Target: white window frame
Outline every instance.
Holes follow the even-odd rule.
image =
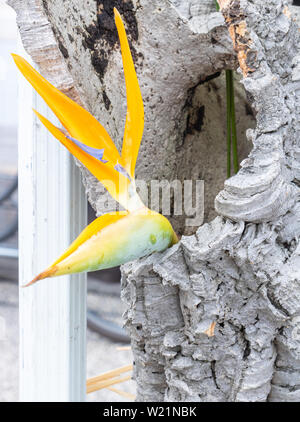
[[[19,79],[18,171],[19,183],[19,279],[20,285],[29,281],[58,257],[78,234],[86,224],[87,214],[87,203],[79,172],[71,156],[38,121],[31,108],[36,109],[53,122],[59,124],[45,103],[20,74]],[[25,289],[20,288],[19,305],[20,337],[20,371],[19,384],[21,401],[84,401],[86,397],[86,274],[79,274],[44,280]],[[22,56],[31,61],[28,55],[20,48]]]

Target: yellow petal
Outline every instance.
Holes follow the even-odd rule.
[[[21,72],[33,87],[41,96],[52,110],[71,136],[83,143],[94,148],[104,148],[105,156],[109,156],[111,160],[117,162],[120,158],[118,151],[116,147],[108,134],[101,124],[87,111],[75,102],[61,92],[40,75],[25,59],[15,54],[12,54],[14,61]]]
[[[117,28],[120,41],[125,78],[127,99],[127,111],[122,150],[122,161],[123,165],[132,178],[134,178],[135,168],[137,157],[143,133],[144,123],[144,113],[143,102],[141,93],[130,50],[124,26],[120,15],[116,8],[114,8],[115,21]]]

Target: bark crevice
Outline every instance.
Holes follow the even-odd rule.
[[[299,259],[299,191],[294,182],[298,169],[298,162],[292,156],[297,144],[298,125],[297,121],[298,105],[297,87],[290,66],[292,58],[288,64],[281,48],[287,48],[294,61],[298,54],[298,28],[286,12],[286,3],[282,2],[270,5],[271,13],[278,22],[267,35],[259,33],[267,21],[264,2],[227,1],[223,11],[235,44],[241,42],[241,34],[248,25],[247,53],[252,59],[252,68],[247,70],[249,63],[242,54],[238,55],[244,75],[243,81],[250,103],[256,114],[257,126],[247,133],[253,144],[253,148],[238,174],[225,182],[225,189],[216,197],[216,210],[226,218],[218,217],[210,223],[199,228],[194,236],[182,237],[181,244],[162,255],[153,256],[139,262],[139,269],[146,265],[156,269],[162,284],[178,285],[180,304],[184,317],[184,326],[165,334],[169,344],[174,345],[170,339],[175,338],[177,349],[166,347],[161,353],[166,359],[164,364],[168,384],[163,400],[232,401],[296,401],[299,397],[299,390],[295,381],[299,368],[298,302],[299,278],[294,272],[296,263]],[[134,267],[124,266],[124,282],[130,284],[130,277],[135,271]],[[209,338],[206,333],[212,321],[216,321],[214,336]],[[289,281],[282,283],[287,274],[295,276],[293,284]],[[144,379],[137,374],[138,387],[143,385]],[[139,400],[146,399],[144,392],[139,388]],[[231,21],[234,14],[243,19]],[[291,363],[288,370],[284,359]],[[258,54],[251,55],[251,48]],[[222,376],[218,382],[218,372]],[[194,376],[199,382],[193,382]]]

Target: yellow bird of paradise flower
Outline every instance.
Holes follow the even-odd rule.
[[[68,274],[111,268],[158,251],[162,251],[179,241],[170,223],[164,216],[147,208],[142,202],[136,191],[135,180],[135,167],[144,127],[144,111],[142,97],[122,19],[118,11],[114,7],[114,16],[120,42],[126,87],[127,101],[127,111],[121,155],[103,126],[88,112],[57,89],[44,78],[23,58],[14,54],[12,56],[18,68],[24,76],[45,101],[55,114],[65,129],[65,131],[55,126],[43,116],[34,110],[39,119],[52,134],[101,182],[115,200],[116,199],[126,210],[102,215],[85,228],[69,247],[55,262],[23,287],[29,286],[42,279]]]

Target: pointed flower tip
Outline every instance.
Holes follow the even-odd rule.
[[[28,286],[35,284],[39,279],[40,281],[40,275],[38,275],[38,276],[34,278],[34,279],[29,282],[25,284],[20,286],[21,288],[25,288],[30,287]]]
[[[16,66],[18,67],[21,57],[14,53],[11,53],[12,59],[13,59]]]
[[[25,288],[30,286],[34,284],[38,281],[42,279],[43,277],[42,278],[42,273],[41,273],[32,280],[29,282],[19,287],[24,288]]]
[[[25,288],[30,286],[34,284],[40,280],[42,280],[46,278],[50,277],[56,272],[57,268],[56,266],[52,266],[43,272],[39,274],[32,280],[26,284],[19,287],[24,288]]]
[[[20,56],[20,55],[13,53],[11,53],[11,55],[14,61],[17,66],[21,65],[21,61],[22,62],[24,61],[23,57]]]
[[[121,17],[120,13],[119,12],[115,6],[114,8],[113,11],[114,9],[114,14],[115,20],[119,19],[122,20]]]
[[[45,119],[43,115],[41,115],[38,111],[33,108],[32,109],[32,110],[41,122],[43,123]]]

